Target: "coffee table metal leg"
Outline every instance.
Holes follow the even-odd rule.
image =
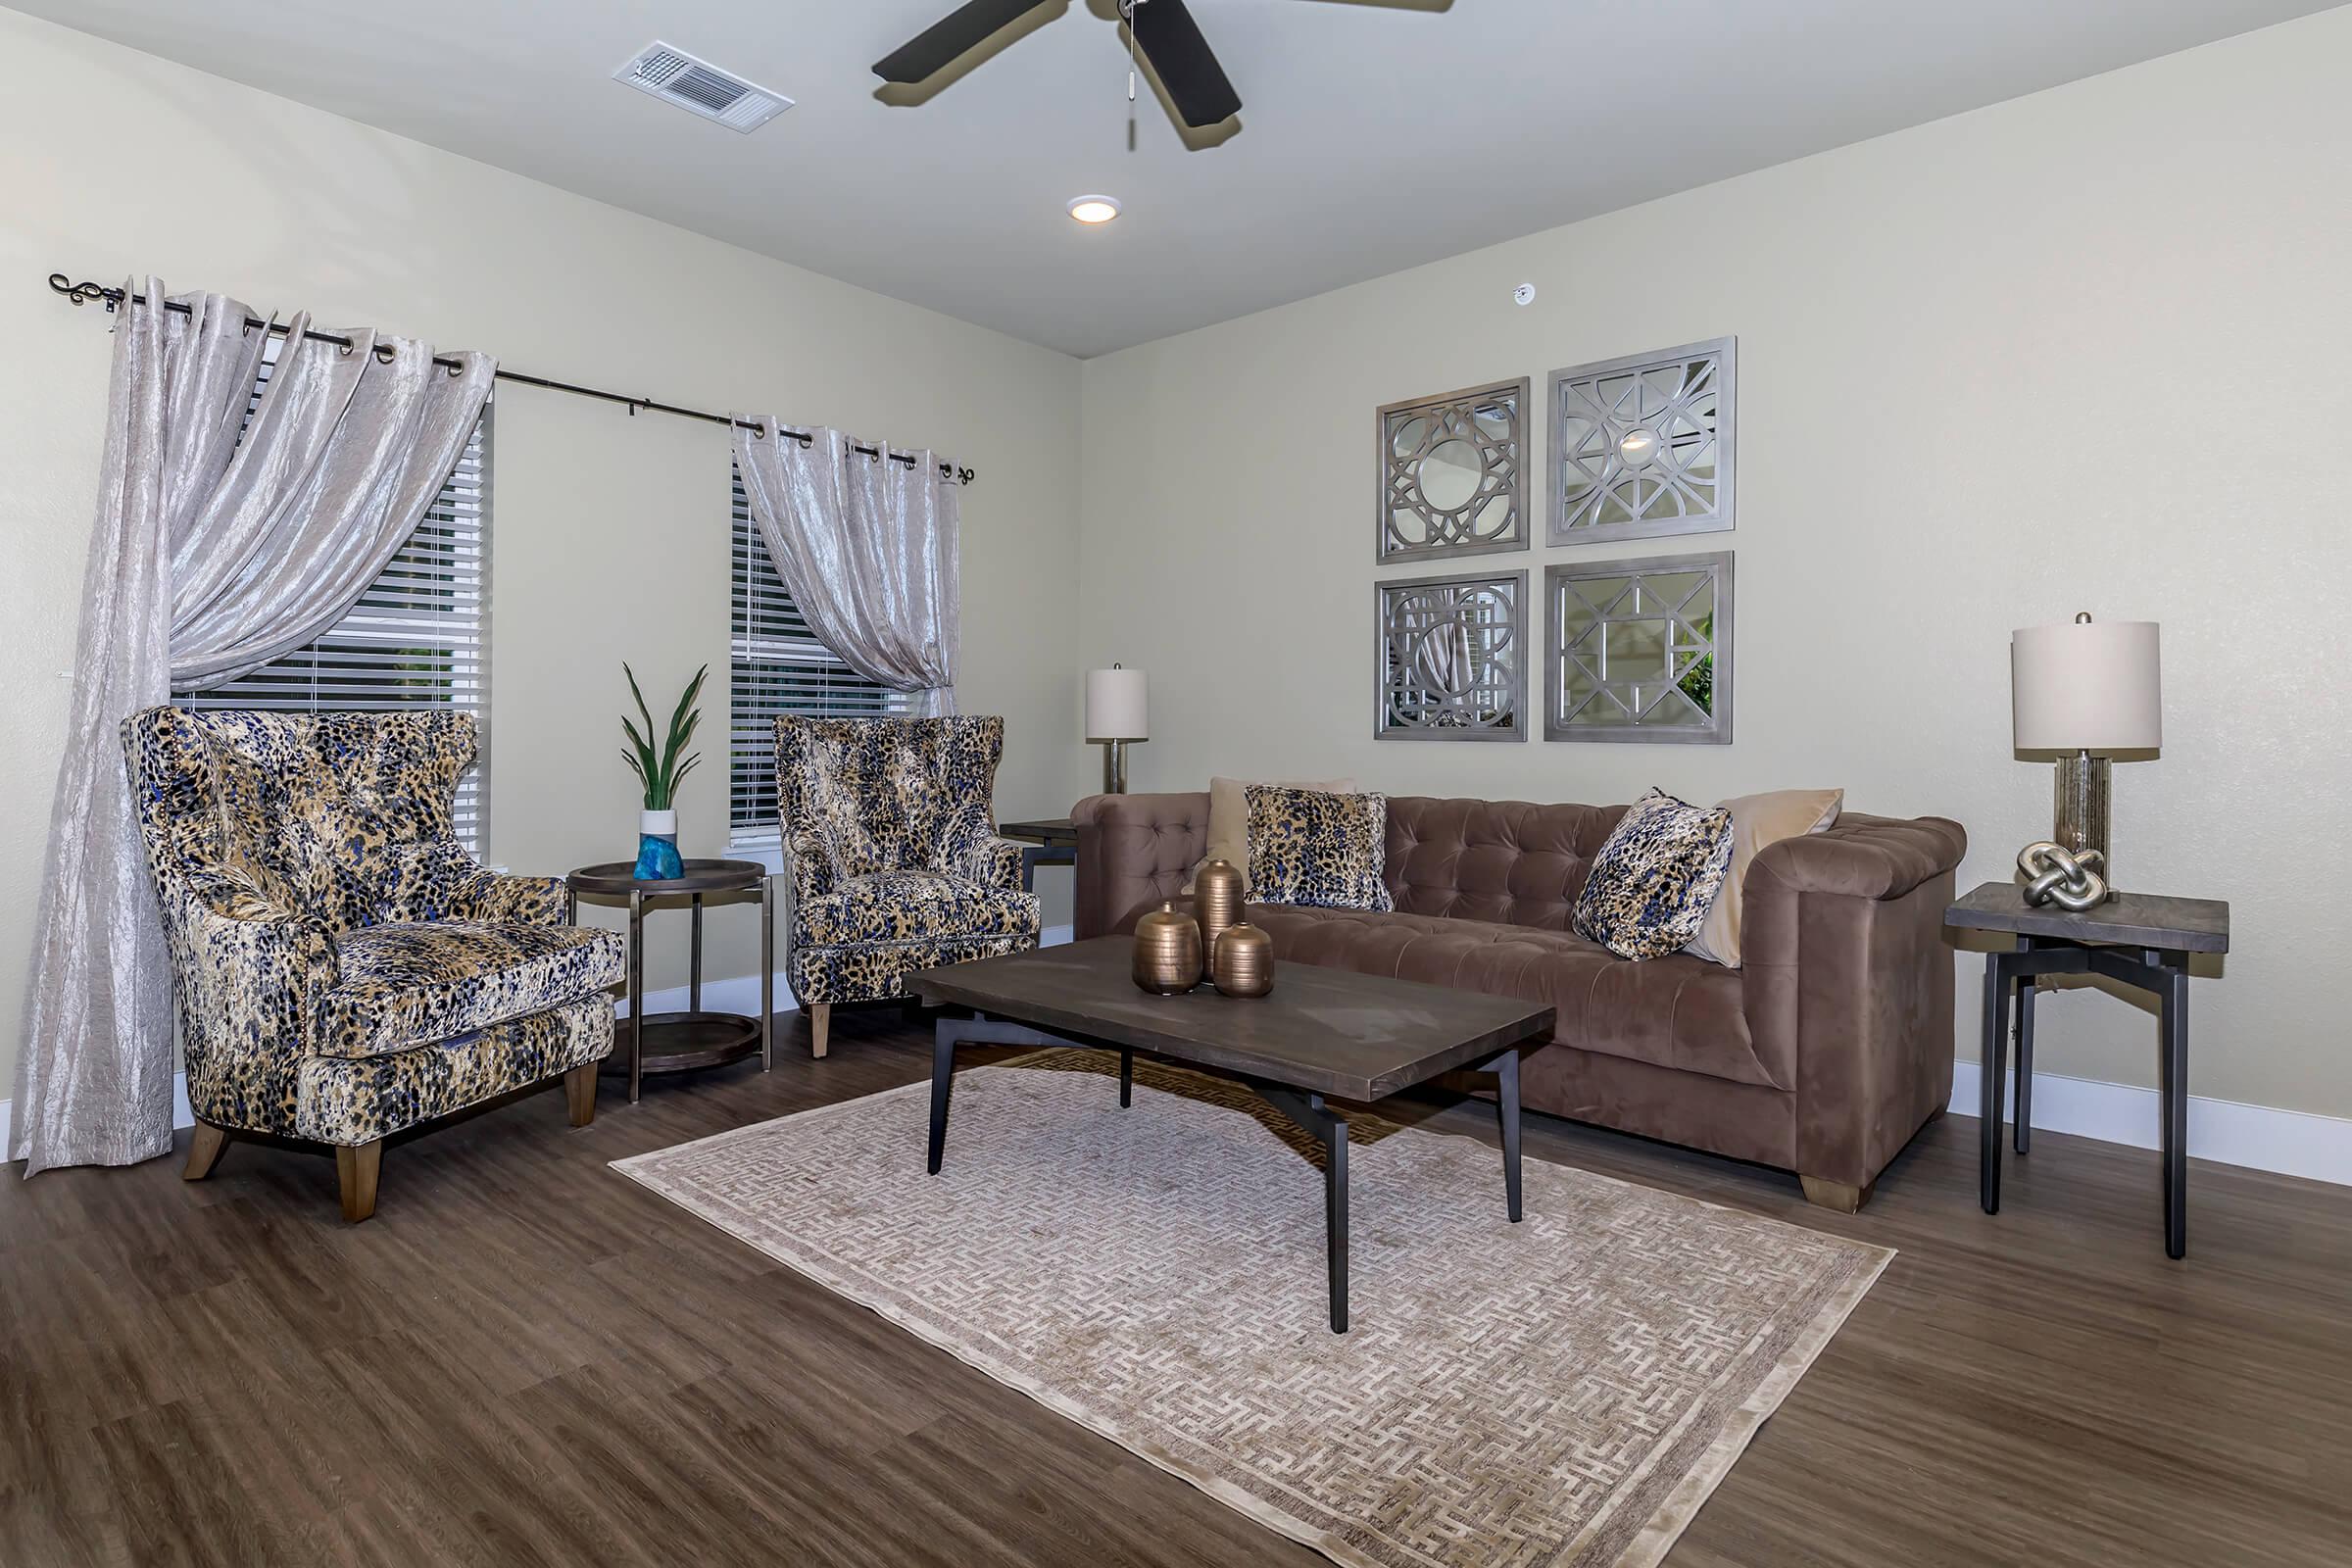
[[[942,1018],[935,1026],[935,1038],[928,1151],[928,1172],[937,1175],[941,1168],[949,1110],[957,1022]]]
[[[1347,1333],[1348,1326],[1348,1125],[1345,1119],[1329,1113],[1320,1096],[1310,1097],[1309,1106],[1318,1112],[1326,1160],[1327,1260],[1330,1326],[1335,1333]]]
[[[1514,1048],[1489,1062],[1485,1068],[1497,1076],[1497,1111],[1500,1128],[1508,1220],[1515,1224],[1522,1220],[1522,1200],[1519,1074],[1521,1056],[1518,1049]]]
[[[1132,1087],[1133,1054],[1131,1050],[1121,1050],[1120,1056],[1119,1102],[1122,1108],[1129,1108],[1132,1103]]]

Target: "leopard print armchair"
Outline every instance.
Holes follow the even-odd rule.
[[[996,835],[991,796],[1004,734],[1003,718],[857,719],[789,717],[775,719],[779,815],[794,896],[788,931],[787,982],[810,1018],[814,1055],[824,1056],[833,1004],[905,998],[912,975],[926,968],[1034,949],[1039,937],[1039,901],[1022,887],[1020,846]]]
[[[573,1124],[593,1118],[596,1064],[612,1051],[613,1006],[607,991],[624,972],[621,939],[565,923],[564,885],[557,879],[496,875],[477,864],[454,835],[457,780],[475,756],[474,720],[469,713],[298,713],[156,708],[130,715],[122,729],[132,799],[172,958],[188,1097],[198,1123],[186,1178],[209,1176],[232,1133],[268,1134],[335,1147],[346,1219],[371,1215],[385,1136],[558,1074],[566,1075]]]

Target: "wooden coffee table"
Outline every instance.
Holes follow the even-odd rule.
[[[1226,998],[1205,984],[1182,997],[1157,997],[1143,992],[1130,980],[1131,939],[1117,936],[926,970],[914,983],[925,1004],[956,1004],[974,1009],[974,1019],[941,1018],[936,1025],[928,1165],[935,1176],[942,1165],[956,1045],[962,1043],[1094,1046],[1118,1051],[1121,1106],[1132,1105],[1132,1057],[1137,1051],[1242,1081],[1322,1142],[1324,1153],[1330,1321],[1334,1332],[1347,1332],[1348,1316],[1347,1122],[1326,1100],[1373,1102],[1456,1069],[1495,1074],[1508,1218],[1521,1219],[1519,1054],[1527,1041],[1548,1037],[1555,1010],[1508,999],[1305,964],[1277,962],[1272,995],[1250,1000]]]

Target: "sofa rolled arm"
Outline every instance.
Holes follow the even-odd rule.
[[[1859,1199],[1919,1127],[1950,1099],[1953,1067],[1955,974],[1941,924],[1967,839],[1959,823],[1936,817],[1900,820],[1848,813],[1826,833],[1779,841],[1759,853],[1744,881],[1743,986],[1746,1017],[1760,1056],[1788,1065],[1797,1107],[1795,1168],[1813,1183]]]
[[[1752,901],[1762,881],[1788,893],[1824,893],[1882,900],[1900,898],[1936,876],[1955,870],[1966,853],[1967,837],[1959,823],[1943,818],[1893,819],[1848,812],[1825,832],[1782,839],[1760,851],[1748,870],[1746,893]]]
[[[1078,837],[1073,935],[1082,939],[1132,929],[1134,918],[1153,903],[1178,896],[1205,849],[1209,796],[1205,792],[1100,795],[1080,800],[1071,810]]]

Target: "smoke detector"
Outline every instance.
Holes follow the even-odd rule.
[[[794,100],[752,83],[658,39],[614,72],[614,79],[740,132],[749,133],[794,104]]]

